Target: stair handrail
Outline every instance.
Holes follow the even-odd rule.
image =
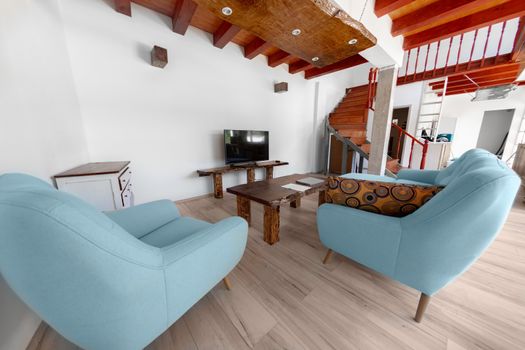
[[[369,155],[365,152],[356,144],[351,141],[351,139],[343,137],[344,136],[340,135],[338,131],[328,124],[327,123],[327,128],[330,134],[333,134],[336,138],[344,144],[351,148],[354,151],[364,158],[367,159],[369,158]]]
[[[419,140],[414,136],[403,129],[398,125],[392,122],[392,126],[399,132],[398,138],[397,147],[396,159],[400,159],[400,154],[401,138],[403,135],[409,137],[411,140],[411,145],[409,161],[409,167],[412,163],[412,159],[414,148],[416,143],[422,146],[422,156],[420,166],[420,170],[424,170],[426,163],[426,158],[428,150],[429,141],[426,138],[423,142]]]

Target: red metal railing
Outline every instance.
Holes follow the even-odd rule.
[[[374,103],[376,95],[377,89],[377,75],[378,69],[376,68],[370,68],[369,75],[368,94],[367,105],[367,109],[374,111]]]
[[[461,56],[461,51],[466,48],[462,47],[464,43],[464,32],[457,35],[431,43],[422,45],[408,50],[406,59],[403,65],[404,71],[402,82],[406,83],[416,79],[416,74],[423,73],[423,78],[430,78],[435,77],[437,69],[444,69],[444,73],[452,74],[458,71],[460,64]],[[467,69],[469,69],[473,61],[481,61],[481,67],[485,66],[487,55],[487,49],[493,33],[494,25],[490,25],[484,38],[479,34],[479,29],[474,30],[474,37],[470,49],[470,54],[467,60],[461,62],[461,64],[467,64]],[[501,55],[502,44],[507,28],[507,21],[503,21],[501,27],[497,44],[497,50],[495,51],[494,62],[497,62]],[[443,66],[438,67],[438,59],[440,57],[440,49],[444,47],[448,41],[446,59]],[[473,55],[476,47],[480,47],[477,41],[481,38],[482,41],[482,56],[473,60]],[[427,65],[433,44],[435,48],[435,54],[433,61],[433,66],[429,67]],[[418,70],[419,56],[425,52],[425,63],[422,70]],[[415,50],[415,66],[412,73],[411,64],[413,50]],[[451,52],[454,43],[456,38],[459,45],[457,45],[457,52]],[[456,57],[455,62],[449,63],[450,57]],[[431,73],[425,75],[426,71]]]
[[[394,127],[398,132],[396,159],[400,159],[401,151],[401,142],[403,137],[411,139],[411,144],[409,162],[409,167],[411,166],[412,162],[413,155],[414,149],[416,143],[422,147],[422,155],[420,164],[420,168],[422,171],[425,167],[428,148],[428,139],[423,142],[419,140],[415,137],[407,132],[396,124],[392,123],[392,127]]]

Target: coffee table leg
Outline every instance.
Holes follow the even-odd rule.
[[[280,207],[278,206],[276,207],[264,206],[264,241],[271,245],[279,241],[280,212]]]
[[[253,168],[247,168],[247,183],[251,183],[255,181],[255,169]]]
[[[266,178],[267,180],[272,179],[273,179],[273,169],[275,168],[271,167],[267,167],[266,170]]]
[[[223,198],[223,189],[222,178],[222,174],[218,173],[220,174],[213,174],[214,195],[216,199],[217,198]]]
[[[326,190],[321,190],[319,191],[319,195],[318,204],[319,206],[325,203],[326,203]]]
[[[296,199],[290,202],[290,207],[295,208],[299,208],[301,205],[301,197],[297,197]]]
[[[237,196],[237,210],[238,216],[239,216],[243,218],[247,221],[249,226],[251,225],[251,205],[250,200],[246,198],[241,196]]]

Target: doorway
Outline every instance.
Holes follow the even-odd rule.
[[[479,134],[476,147],[484,149],[496,155],[501,158],[503,154],[508,135],[511,125],[515,110],[513,109],[507,109],[505,110],[486,111],[483,117]]]
[[[399,131],[395,128],[391,128],[389,143],[388,148],[388,155],[393,158],[397,159],[401,162],[402,155],[404,147],[404,137],[401,137],[400,143],[398,148],[399,137]],[[409,114],[409,107],[403,107],[401,108],[394,108],[393,113],[392,119],[392,123],[397,125],[406,131],[407,127],[408,120]],[[399,148],[399,156],[398,154],[398,150]]]

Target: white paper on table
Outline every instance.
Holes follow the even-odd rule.
[[[288,184],[281,186],[284,188],[285,188],[301,192],[304,192],[310,189],[311,187],[306,186],[297,184],[295,183],[290,183],[292,184]]]

